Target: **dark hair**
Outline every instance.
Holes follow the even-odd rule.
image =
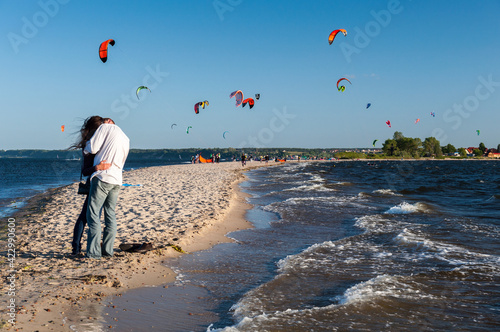
[[[79,140],[70,147],[70,149],[81,149],[85,148],[87,142],[88,142],[95,132],[104,121],[103,117],[97,116],[91,116],[84,120],[84,122],[80,130],[80,136]]]

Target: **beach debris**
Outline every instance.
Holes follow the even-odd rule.
[[[390,120],[387,120],[386,123],[387,124],[389,128],[391,128],[391,124]]]
[[[71,278],[68,279],[79,280],[80,280],[86,283],[105,283],[107,280],[107,276],[105,275],[97,275],[89,274],[83,276]]]
[[[144,86],[139,86],[136,91],[136,95],[139,100],[139,91],[143,90],[144,89],[150,90],[149,91],[151,94],[151,90],[148,87]]]
[[[236,101],[236,107],[240,106],[242,104],[243,100],[243,92],[240,90],[236,90],[230,94],[230,98],[231,98],[235,97]]]
[[[206,108],[204,107],[209,105],[209,103],[206,99],[205,101],[199,102],[194,105],[195,114],[199,114],[199,108],[201,105],[202,109],[204,109]]]
[[[108,39],[100,44],[99,51],[99,56],[102,62],[104,63],[107,61],[108,51],[108,47],[109,45],[113,46],[115,45],[115,41],[112,39]]]
[[[228,131],[224,131],[222,136],[223,136],[224,139],[226,139],[225,135],[227,135],[225,134],[230,132]]]
[[[148,242],[149,243],[123,243],[119,245],[119,248],[123,251],[135,253],[145,253],[145,252],[153,250],[153,246],[152,243]]]
[[[178,246],[170,243],[166,245],[171,247],[178,252],[183,253],[187,253],[185,254],[189,253],[185,251],[179,246]]]
[[[5,320],[6,319],[1,319],[0,324],[0,329],[6,328],[11,326],[12,325]]]
[[[341,92],[345,91],[345,86],[343,85],[339,87],[339,83],[344,80],[348,81],[351,85],[352,83],[346,78],[342,78],[338,80],[337,83],[337,87],[338,91],[342,91]]]
[[[252,98],[248,98],[244,100],[243,99],[242,106],[243,107],[245,107],[248,102],[248,104],[250,109],[252,109],[254,105],[254,99]]]
[[[331,45],[333,42],[337,34],[340,32],[345,36],[347,35],[347,31],[344,29],[338,29],[331,32],[328,38],[329,45]]]

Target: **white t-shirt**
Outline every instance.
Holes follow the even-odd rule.
[[[97,176],[102,181],[107,183],[121,185],[122,183],[122,173],[125,162],[129,152],[130,140],[119,127],[113,124],[102,124],[87,143],[83,153],[96,154],[94,160],[94,166],[99,164],[101,161],[106,160],[106,163],[110,163],[112,164],[110,168],[106,170],[100,170],[93,173],[91,177]]]

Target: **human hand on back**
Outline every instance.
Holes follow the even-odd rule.
[[[106,163],[106,160],[101,161],[97,166],[96,164],[96,170],[106,170],[110,168],[111,167],[111,163]]]

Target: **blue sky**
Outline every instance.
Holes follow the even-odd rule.
[[[370,147],[375,138],[379,145],[398,130],[408,137],[437,137],[442,145],[477,146],[482,142],[495,149],[500,142],[498,126],[500,119],[500,0],[475,2],[465,1],[270,1],[266,0],[92,1],[63,0],[17,1],[0,0],[1,32],[0,53],[2,58],[1,93],[0,149],[65,149],[76,139],[76,133],[86,117],[96,115],[113,118],[130,139],[132,148],[247,147]],[[241,89],[246,97],[262,94],[253,109],[237,107],[228,94]],[[110,38],[116,41],[105,64],[98,57],[98,44]],[[347,30],[347,36],[338,35],[332,45],[328,45],[328,34],[339,27]],[[208,99],[210,105],[196,116],[194,103]],[[350,78],[343,93],[336,90],[336,82],[341,77]],[[142,90],[138,101],[134,90],[141,85],[147,85],[152,93]],[[384,123],[391,120],[392,129]]]

